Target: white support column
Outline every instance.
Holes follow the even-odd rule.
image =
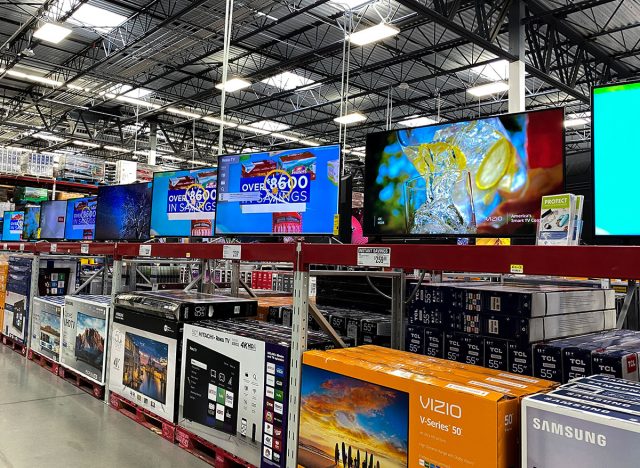
[[[509,53],[518,59],[509,63],[509,90],[508,109],[510,113],[525,111],[525,33],[522,21],[524,17],[524,2],[520,1],[513,1],[510,7],[509,16]]]
[[[151,165],[156,165],[157,157],[157,122],[150,122],[149,141],[149,145],[150,149],[148,153],[147,163]]]

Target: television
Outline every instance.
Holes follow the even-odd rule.
[[[24,220],[24,211],[4,211],[4,218],[2,236],[2,240],[7,241],[18,241],[22,240]]]
[[[150,231],[150,237],[209,237],[213,235],[213,225],[215,221],[216,209],[217,169],[212,167],[197,169],[154,173]]]
[[[127,185],[103,186],[98,189],[94,240],[115,240],[144,241],[149,238],[151,211],[152,183],[136,183]]]
[[[640,236],[640,218],[634,214],[633,204],[640,192],[638,181],[640,174],[640,161],[635,154],[639,139],[635,113],[640,102],[640,81],[634,82],[610,84],[592,88],[591,128],[592,142],[593,206],[594,231],[596,242],[615,242],[616,240],[634,242],[633,237]]]
[[[127,332],[125,332],[125,347],[122,384],[127,387],[139,392],[152,399],[162,404],[166,403],[168,359],[168,344]]]
[[[65,224],[67,205],[67,200],[57,201],[45,201],[41,203],[40,220],[40,239],[55,240],[60,240],[65,238]]]
[[[542,110],[379,132],[368,135],[366,143],[363,228],[365,235],[386,237],[535,237],[542,196],[564,192],[564,108]]]
[[[70,240],[92,240],[94,236],[96,213],[97,201],[97,197],[86,197],[67,200],[67,204],[65,224],[65,239]]]
[[[23,238],[25,240],[35,240],[39,239],[40,224],[41,206],[39,205],[27,205],[24,209]]]
[[[15,203],[36,203],[48,200],[48,191],[46,188],[24,187],[19,186],[15,188],[13,197]]]
[[[215,232],[219,235],[337,235],[339,222],[339,193],[341,166],[340,160],[341,154],[339,145],[326,146],[222,156],[218,158],[219,181],[216,225]]]

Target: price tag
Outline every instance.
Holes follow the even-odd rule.
[[[26,250],[25,249],[25,244],[23,243],[22,242],[19,246],[19,250],[22,251]]]
[[[390,262],[391,248],[358,247],[357,258],[357,266],[382,267],[390,267]]]
[[[515,274],[523,274],[524,272],[524,265],[520,264],[511,264],[510,267],[510,273]]]
[[[139,247],[139,256],[148,257],[152,256],[151,255],[151,245],[147,244],[141,244]]]
[[[224,245],[223,248],[223,259],[234,260],[241,260],[241,246],[239,245]]]
[[[89,252],[89,244],[84,243],[82,244],[81,245],[81,253],[84,254],[88,254]]]
[[[5,243],[3,245],[3,250],[8,250],[8,245],[9,244]]]
[[[50,252],[52,253],[56,253],[57,251],[57,245],[56,243],[52,243],[50,246]]]

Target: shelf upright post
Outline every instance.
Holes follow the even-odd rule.
[[[115,308],[114,303],[116,294],[120,291],[122,284],[123,262],[119,256],[114,256],[113,262],[111,296],[111,301],[110,314],[108,323],[107,350],[106,354],[105,379],[105,403],[109,406],[109,377],[111,353],[111,342],[113,334],[113,324],[115,313]]]
[[[109,257],[105,255],[105,256],[101,257],[103,258],[103,268],[104,266],[102,273],[102,286],[101,290],[103,295],[105,295],[109,292],[110,293],[108,286],[108,279],[109,261]]]
[[[38,253],[32,253],[32,268],[30,282],[29,312],[28,315],[28,325],[27,329],[28,333],[26,340],[27,349],[31,349],[33,329],[33,317],[34,299],[38,294],[38,283],[40,264],[40,257]]]
[[[404,325],[405,307],[406,285],[406,276],[403,270],[397,275],[393,275],[391,279],[392,283],[391,298],[391,347],[394,349],[400,350],[404,349]]]
[[[301,377],[302,369],[302,356],[307,347],[308,308],[309,298],[309,282],[310,274],[307,266],[302,263],[302,244],[298,242],[296,252],[297,261],[294,265],[294,278],[292,324],[292,331],[290,357],[290,376],[287,436],[287,467],[297,467],[297,458],[300,408]]]
[[[231,296],[235,297],[239,297],[240,279],[240,260],[231,260]]]

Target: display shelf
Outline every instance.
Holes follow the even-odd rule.
[[[176,425],[165,420],[125,398],[110,391],[109,405],[115,410],[133,420],[144,427],[154,432],[171,443],[175,442]]]
[[[23,184],[27,184],[30,186],[46,188],[52,188],[55,184],[56,190],[65,190],[92,193],[97,193],[98,189],[97,185],[88,183],[65,180],[61,180],[45,177],[41,177],[10,174],[0,174],[0,184],[15,186]]]
[[[59,363],[49,358],[30,349],[29,348],[27,355],[27,359],[31,360],[42,367],[48,370],[54,374],[58,375],[60,365]]]
[[[14,351],[23,356],[27,356],[27,344],[23,343],[8,336],[2,334],[2,344],[9,347]]]
[[[85,254],[91,256],[95,255],[110,256],[114,256],[116,251],[116,243],[98,242],[54,242],[41,241],[33,244],[34,251],[38,253],[51,253],[75,255]]]
[[[390,267],[408,270],[416,269],[486,273],[520,273],[530,275],[573,276],[600,278],[634,279],[640,277],[640,247],[620,246],[575,246],[571,247],[539,246],[475,246],[387,244],[385,245],[368,245],[364,248],[379,247],[391,249]],[[304,269],[308,269],[309,265],[334,265],[357,266],[358,249],[364,247],[353,245],[335,245],[305,244],[302,248],[302,258],[301,263]]]

